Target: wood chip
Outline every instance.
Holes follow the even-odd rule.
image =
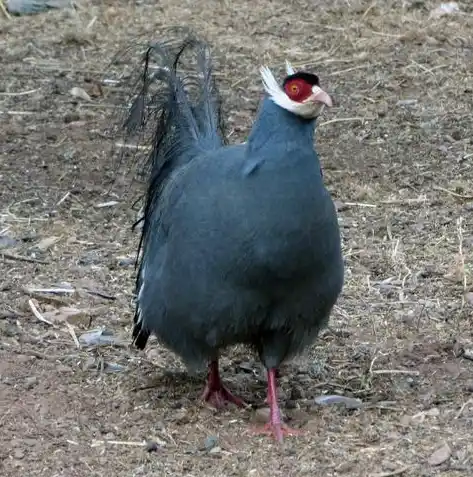
[[[92,101],[91,97],[89,95],[83,88],[78,87],[74,87],[68,92],[72,95],[71,96],[82,99],[88,101]]]
[[[42,251],[46,251],[47,250],[60,240],[61,237],[52,236],[43,239],[39,242],[33,246],[34,249]]]
[[[96,204],[95,206],[96,208],[100,208],[111,207],[116,205],[120,203],[117,201],[112,201],[114,200],[106,202]]]
[[[7,259],[21,261],[32,263],[44,264],[48,264],[48,262],[46,261],[40,260],[33,258],[19,255],[2,251],[0,254],[4,259]]]
[[[466,292],[464,296],[465,300],[468,304],[473,305],[473,292]]]

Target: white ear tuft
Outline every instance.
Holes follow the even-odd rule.
[[[290,64],[288,60],[287,59],[285,63],[286,65],[286,71],[288,76],[295,74],[295,71],[291,64]]]
[[[276,96],[282,93],[284,94],[279,85],[273,74],[269,68],[265,66],[260,67],[260,71],[262,78],[264,87],[267,93],[272,97]]]
[[[267,93],[272,100],[281,107],[289,111],[295,112],[293,111],[297,108],[297,104],[289,98],[280,86],[269,68],[263,65],[260,69],[264,87]]]
[[[282,108],[297,115],[308,118],[317,117],[320,107],[313,102],[299,103],[291,100],[278,83],[270,69],[263,65],[260,69],[260,73],[262,77],[263,85],[266,92],[273,102]],[[294,70],[288,62],[286,66],[289,76],[289,67],[292,72]]]

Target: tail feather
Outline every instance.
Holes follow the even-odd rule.
[[[147,189],[144,196],[144,210],[142,218],[137,222],[143,224],[137,258],[138,273],[136,283],[136,292],[138,296],[142,289],[147,249],[151,235],[158,227],[159,214],[154,213],[161,202],[163,191],[173,172],[186,165],[202,152],[216,149],[224,145],[225,137],[220,105],[220,99],[212,71],[211,59],[208,45],[190,33],[180,43],[173,41],[154,43],[149,46],[144,57],[143,73],[141,79],[140,89],[131,106],[124,125],[125,133],[131,136],[139,134],[150,126],[155,129],[151,139],[151,150],[145,161],[144,171],[148,178]],[[144,328],[138,299],[134,320],[133,339],[136,346],[143,350],[149,337],[149,331]],[[184,66],[187,59],[191,61],[189,67]]]

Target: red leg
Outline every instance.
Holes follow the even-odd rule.
[[[291,428],[284,424],[281,418],[281,413],[278,405],[277,396],[276,369],[273,368],[268,370],[268,394],[267,398],[270,408],[270,413],[269,422],[261,429],[256,430],[257,433],[268,434],[272,434],[278,442],[283,442],[283,436],[290,436],[302,434],[302,431]]]
[[[245,407],[244,401],[234,395],[222,384],[219,373],[218,360],[210,361],[209,367],[207,381],[202,397],[203,400],[210,403],[218,409],[222,408],[226,403],[230,402],[240,407]]]

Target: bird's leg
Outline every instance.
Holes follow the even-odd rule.
[[[298,435],[302,433],[302,431],[292,429],[285,424],[282,420],[277,398],[276,368],[270,368],[268,371],[268,382],[267,401],[270,407],[270,411],[269,422],[261,429],[257,429],[255,433],[272,434],[277,441],[282,442],[284,436]]]
[[[214,360],[209,363],[207,381],[202,397],[203,400],[210,403],[218,409],[223,407],[226,403],[230,402],[240,407],[245,407],[244,401],[238,397],[234,396],[221,382],[219,371],[218,360]]]

